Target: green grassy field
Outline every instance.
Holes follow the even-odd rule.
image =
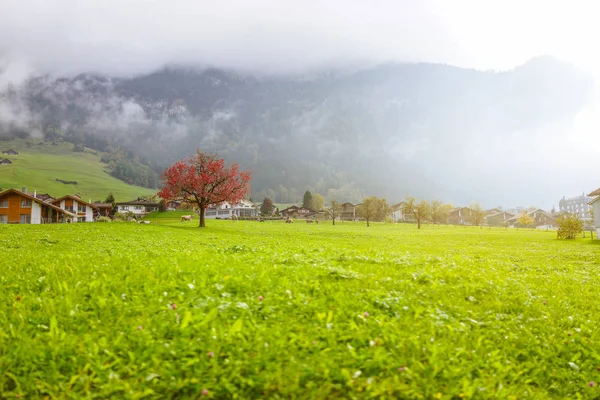
[[[11,188],[21,189],[25,185],[31,193],[34,189],[41,193],[49,193],[56,197],[79,192],[85,199],[104,200],[111,191],[114,195],[117,201],[127,201],[145,195],[154,195],[158,191],[127,184],[104,171],[105,165],[100,162],[100,155],[95,155],[89,152],[72,152],[73,145],[68,143],[59,143],[53,146],[48,142],[42,145],[34,144],[28,147],[25,140],[12,140],[10,141],[0,141],[0,150],[6,150],[12,148],[19,152],[19,156],[7,156],[0,154],[0,158],[9,158],[13,163],[9,165],[0,165],[0,188],[6,189]],[[77,185],[69,185],[56,181],[57,178],[66,181],[77,181]]]
[[[314,398],[499,399],[598,398],[600,389],[591,383],[600,381],[600,273],[600,245],[589,240],[557,241],[551,232],[445,227],[417,229],[412,225],[395,225],[342,223],[337,225],[304,223],[208,221],[206,230],[178,220],[179,213],[164,214],[147,224],[109,223],[33,226],[0,226],[0,398],[258,398]]]

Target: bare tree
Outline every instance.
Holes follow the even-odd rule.
[[[328,209],[327,210],[329,215],[332,219],[332,224],[335,225],[335,221],[339,214],[342,207],[342,205],[336,201],[332,200]]]
[[[435,200],[430,203],[431,220],[434,224],[447,223],[448,217],[450,212],[452,208],[452,204],[445,204],[439,200]]]
[[[426,200],[421,200],[418,204],[413,196],[409,196],[403,205],[403,209],[406,214],[412,214],[417,222],[418,229],[422,228],[421,227],[421,223],[431,217],[431,206]]]
[[[471,213],[471,223],[475,226],[482,226],[484,221],[485,221],[485,211],[482,207],[478,202],[475,202],[470,205]]]

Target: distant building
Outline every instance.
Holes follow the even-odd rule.
[[[126,202],[117,203],[117,213],[126,213],[131,212],[137,216],[143,216],[153,211],[158,211],[158,203],[149,200],[138,198],[138,199]]]
[[[493,213],[486,215],[485,220],[485,224],[491,226],[504,226],[510,223],[506,222],[515,216],[515,214],[505,211],[498,211],[500,212]]]
[[[407,203],[403,201],[400,202],[391,206],[392,211],[391,216],[392,220],[396,223],[401,222],[410,222],[415,221],[414,214],[413,214],[405,208]]]
[[[8,159],[0,159],[0,165],[9,165],[13,163]]]
[[[525,213],[533,219],[533,226],[537,227],[552,228],[556,225],[556,219],[549,213],[542,209],[533,209]],[[507,221],[511,226],[518,224],[518,220],[522,214],[519,214],[505,221]]]
[[[469,207],[459,207],[451,210],[448,217],[448,223],[454,225],[471,225],[471,221],[472,211]]]
[[[18,156],[19,153],[13,149],[9,149],[9,150],[2,151],[2,154],[7,155]]]
[[[567,198],[563,197],[559,203],[559,212],[564,213],[577,214],[583,219],[591,219],[590,211],[592,208],[589,203],[595,198],[583,194],[575,197]]]
[[[236,204],[231,204],[227,202],[224,202],[217,206],[211,206],[205,210],[205,218],[210,219],[227,219],[235,215],[239,218],[252,218],[258,216],[258,213],[256,207],[252,202],[246,200],[242,200]]]
[[[600,237],[600,189],[598,189],[588,195],[588,197],[594,199],[588,204],[592,207],[594,215],[594,225],[596,229],[596,239],[598,240]]]
[[[358,211],[358,205],[359,204],[355,205],[351,203],[347,202],[342,204],[340,209],[339,216],[340,214],[339,220],[352,221],[356,220],[359,218]]]

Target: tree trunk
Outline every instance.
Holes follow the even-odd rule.
[[[418,227],[418,229],[421,229],[421,220],[419,219],[417,219]]]
[[[332,220],[332,224],[335,225],[335,215],[334,213]]]
[[[371,226],[369,224],[369,220],[367,217],[366,221],[367,223],[367,227]]]
[[[199,227],[205,227],[205,208],[201,207],[200,210],[200,216]]]

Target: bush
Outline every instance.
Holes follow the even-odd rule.
[[[103,216],[101,216],[97,218],[96,222],[111,222],[111,219],[109,217]]]
[[[134,220],[136,219],[134,214],[130,211],[126,213],[115,213],[113,220],[116,221],[125,221]]]
[[[556,219],[558,227],[557,235],[558,239],[574,239],[578,235],[582,233],[583,229],[583,223],[578,215],[568,214],[563,214]]]

